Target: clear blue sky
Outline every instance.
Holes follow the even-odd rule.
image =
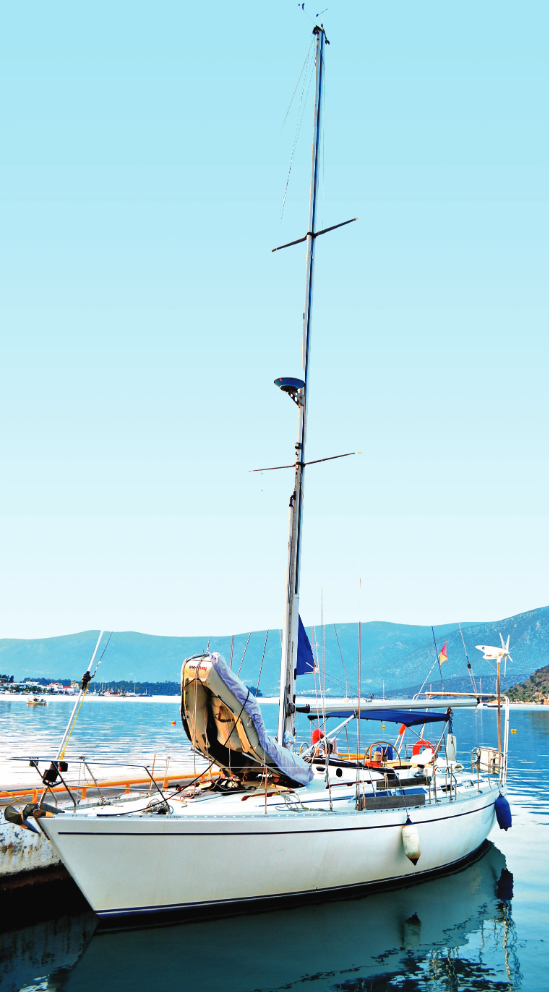
[[[170,634],[228,633],[281,625],[291,471],[254,476],[249,469],[291,461],[296,427],[294,406],[271,384],[277,375],[300,373],[304,246],[272,255],[271,247],[306,233],[311,105],[307,106],[283,221],[279,217],[295,126],[295,106],[281,129],[314,26],[294,0],[233,4],[121,3],[3,5],[1,20],[1,466],[2,546],[0,636],[42,636],[100,627]],[[301,610],[305,623],[319,623],[322,589],[325,621],[351,621],[361,617],[415,623],[494,619],[549,603],[548,458],[548,4],[541,2],[335,2],[324,17],[328,36],[322,220],[328,225],[358,215],[359,222],[318,241],[312,352],[309,458],[361,449],[362,455],[308,470]]]

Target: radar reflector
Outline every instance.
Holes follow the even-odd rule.
[[[299,390],[305,386],[305,382],[303,380],[291,377],[280,377],[274,380],[274,384],[283,391],[293,396],[297,394]]]

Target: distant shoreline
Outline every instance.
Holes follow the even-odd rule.
[[[93,693],[86,695],[86,702],[97,702],[114,703],[118,702],[135,703],[169,702],[180,703],[180,695],[154,695],[145,697],[135,696],[104,696]],[[73,705],[79,694],[66,695],[62,694],[48,695],[41,693],[0,693],[0,703],[3,701],[27,703],[29,699],[37,698],[46,702],[46,704],[62,702],[66,702]]]
[[[180,696],[170,695],[163,696],[157,695],[147,697],[117,696],[100,696],[96,694],[89,694],[86,698],[86,702],[115,704],[116,703],[144,703],[148,704],[155,703],[180,703]],[[517,703],[510,703],[510,710],[546,710],[549,714],[549,705],[540,703]],[[29,698],[32,698],[32,694],[6,693],[0,695],[0,701],[19,702],[26,705]],[[73,704],[77,697],[73,695],[63,695],[47,695],[46,704],[62,702]],[[256,697],[259,704],[278,705],[278,697]],[[332,697],[330,701],[345,704],[346,700],[342,697]],[[494,711],[496,707],[484,705],[483,710]],[[384,700],[373,700],[379,703],[381,708]],[[36,694],[43,698],[42,694]]]

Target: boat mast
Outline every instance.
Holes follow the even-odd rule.
[[[302,507],[303,495],[309,360],[316,220],[316,204],[318,191],[320,131],[322,104],[325,33],[323,27],[316,25],[313,32],[316,37],[316,51],[315,55],[316,75],[309,216],[307,239],[305,306],[303,316],[303,343],[302,358],[304,384],[296,398],[299,411],[298,440],[295,445],[296,460],[294,490],[290,499],[289,517],[288,565],[282,650],[278,734],[279,743],[284,744],[292,740],[295,734],[295,688],[299,611],[299,596],[302,526]]]

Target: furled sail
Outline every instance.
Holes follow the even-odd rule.
[[[298,616],[298,642],[297,657],[296,676],[304,674],[310,674],[315,672],[316,668],[313,653],[309,639],[302,621],[301,616]]]
[[[182,667],[182,690],[181,713],[184,729],[191,743],[206,757],[227,772],[244,778],[259,773],[266,767],[269,772],[279,774],[292,785],[306,785],[314,774],[309,764],[288,749],[281,746],[267,734],[256,698],[249,689],[229,668],[221,655],[215,652],[196,655],[185,660]]]

